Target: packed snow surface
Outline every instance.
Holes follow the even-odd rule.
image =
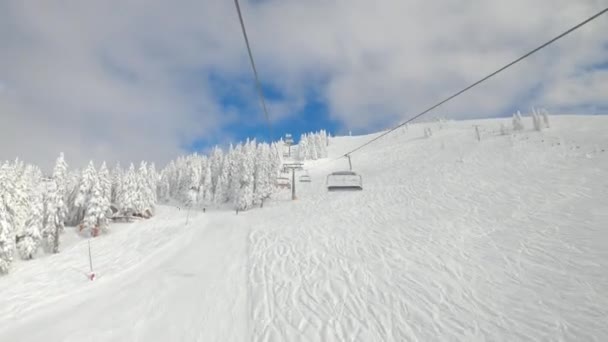
[[[537,340],[608,341],[608,137],[608,116],[553,116],[550,128],[540,132],[529,130],[504,135],[500,134],[501,119],[417,124],[402,129],[353,154],[353,170],[363,176],[363,192],[326,192],[326,174],[348,168],[347,159],[306,162],[312,183],[296,182],[298,199],[290,202],[290,192],[279,193],[262,208],[239,213],[217,210],[190,213],[165,205],[152,220],[113,226],[111,233],[91,241],[96,280],[88,281],[88,242],[76,240],[59,254],[17,264],[8,276],[0,278],[0,341],[421,341],[472,340],[511,341]],[[374,136],[332,138],[329,148],[330,157],[337,157]],[[477,141],[473,125],[479,125],[482,141]],[[425,138],[425,127],[432,129],[432,136]]]

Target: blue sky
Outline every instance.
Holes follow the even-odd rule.
[[[271,141],[270,136],[270,129],[272,130],[273,137],[272,141],[276,141],[287,133],[291,133],[295,140],[298,141],[302,133],[314,132],[324,129],[333,134],[340,131],[340,126],[338,122],[331,120],[328,114],[326,104],[322,101],[312,99],[306,102],[306,106],[297,112],[281,120],[272,122],[270,128],[264,118],[261,109],[242,104],[241,99],[236,95],[230,100],[226,100],[226,105],[232,107],[239,112],[241,117],[248,117],[252,116],[256,117],[255,121],[245,124],[239,121],[233,123],[225,127],[226,130],[232,132],[230,139],[226,141],[202,138],[193,141],[190,145],[186,146],[188,150],[194,152],[207,150],[217,144],[224,145],[250,139],[267,142]]]
[[[227,141],[215,138],[204,138],[195,140],[187,148],[191,151],[205,150],[219,143],[234,143],[248,139],[253,139],[266,142],[275,141],[289,132],[297,142],[301,134],[323,129],[334,134],[342,130],[340,123],[336,120],[331,119],[328,110],[327,104],[319,95],[313,87],[305,94],[303,106],[291,107],[289,113],[280,113],[272,107],[272,103],[281,103],[289,100],[279,88],[262,82],[263,97],[269,112],[270,123],[266,120],[255,85],[253,75],[236,80],[223,79],[221,75],[211,72],[206,76],[214,91],[215,95],[225,112],[236,112],[235,120],[225,126],[225,130],[231,132],[230,137]]]
[[[20,158],[44,166],[51,165],[61,150],[73,166],[85,165],[89,160],[126,163],[145,159],[163,165],[177,155],[250,138],[268,140],[268,129],[262,113],[233,1],[180,0],[169,3],[161,0],[33,2],[11,0],[0,2],[0,116],[0,159]],[[600,10],[601,3],[596,0],[536,0],[532,6],[528,0],[451,0],[439,3],[424,0],[240,1],[276,136],[291,132],[297,139],[301,133],[325,129],[335,134],[374,132],[394,125],[485,75]],[[608,112],[608,19],[601,18],[501,75],[435,111],[428,116],[456,119],[507,116],[516,110],[527,113],[532,106],[546,107],[550,113],[598,114]],[[21,143],[26,132],[29,143]]]

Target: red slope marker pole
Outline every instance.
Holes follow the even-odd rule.
[[[92,260],[91,247],[90,240],[89,238],[88,243],[89,260],[90,268],[89,278],[92,282],[93,281],[95,277],[95,272],[94,274],[92,264]]]

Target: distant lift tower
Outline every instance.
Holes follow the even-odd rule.
[[[285,170],[291,170],[292,177],[291,182],[292,200],[296,200],[296,192],[295,171],[298,170],[302,170],[303,168],[303,164],[298,162],[293,162],[295,163],[287,163],[283,164],[284,171]]]
[[[291,146],[292,146],[294,142],[291,134],[287,133],[288,134],[285,134],[284,142],[287,147],[288,153],[287,151],[286,156],[284,152],[284,156],[287,157],[291,157]]]

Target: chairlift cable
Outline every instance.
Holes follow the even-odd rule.
[[[464,93],[514,65],[518,63],[555,42],[573,32],[604,14],[608,12],[608,8],[605,8],[597,13],[548,41],[535,48],[509,63],[452,95],[423,111],[372,139],[337,158],[336,159],[344,158],[353,153],[356,152],[409,123],[421,117],[436,108],[442,105]]]
[[[257,70],[255,64],[251,49],[246,30],[240,7],[238,0],[234,0],[240,23],[249,58],[254,75],[256,86],[260,100],[260,103],[266,120],[268,125],[269,131],[269,140],[272,144],[273,137],[271,123],[267,109],[262,87]]]

